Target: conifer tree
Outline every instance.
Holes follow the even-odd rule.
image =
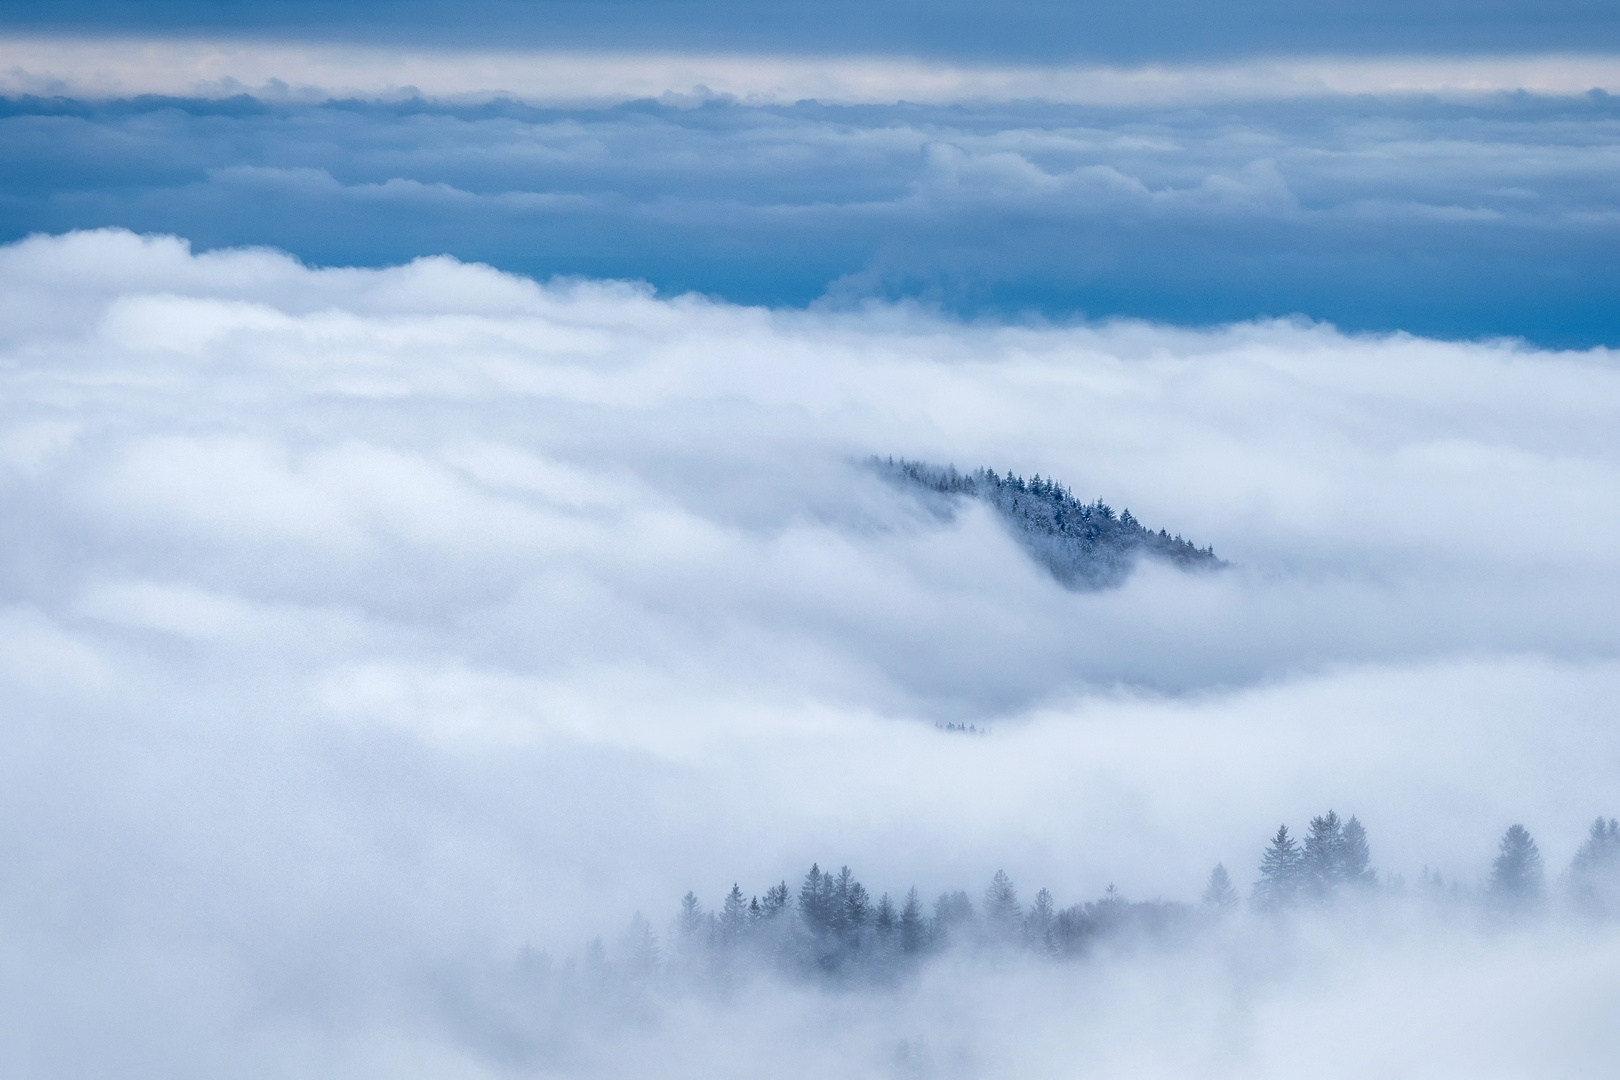
[[[790,902],[790,892],[786,882],[782,882],[768,889],[760,906],[762,916],[767,919],[771,919],[785,911]]]
[[[1535,841],[1521,824],[1513,824],[1505,833],[1499,845],[1499,852],[1493,863],[1492,873],[1487,889],[1488,895],[1504,910],[1522,912],[1537,907],[1542,897],[1544,884],[1542,859]]]
[[[700,934],[704,926],[705,916],[701,905],[693,892],[688,891],[683,898],[677,920],[678,935],[684,940],[694,938]]]
[[[1585,840],[1575,856],[1570,869],[1569,883],[1571,898],[1579,909],[1590,915],[1600,916],[1620,913],[1620,820],[1599,818],[1594,821]]]
[[[672,935],[675,958],[687,965],[691,965],[711,943],[709,932],[712,920],[704,910],[693,892],[688,891],[683,898],[672,929]]]
[[[1352,885],[1366,886],[1377,885],[1377,872],[1370,867],[1370,852],[1365,829],[1353,814],[1344,825],[1342,835],[1341,855],[1342,875],[1345,882]]]
[[[897,914],[888,893],[883,893],[874,910],[873,925],[881,939],[887,941],[897,928]]]
[[[1044,955],[1054,955],[1056,951],[1055,929],[1056,915],[1054,899],[1048,889],[1043,888],[1037,893],[1025,922],[1025,940],[1029,947]]]
[[[1009,941],[1016,937],[1020,928],[1021,910],[1015,887],[1006,873],[998,869],[986,890],[985,897],[985,919],[990,936],[1001,941]]]
[[[1342,824],[1335,811],[1329,810],[1326,815],[1314,817],[1310,822],[1301,853],[1301,873],[1303,886],[1314,899],[1324,903],[1344,880],[1344,841]]]
[[[798,903],[800,917],[812,934],[818,937],[824,936],[833,930],[833,913],[831,909],[833,902],[831,877],[820,871],[818,864],[813,864],[804,881],[799,892]]]
[[[732,890],[725,897],[719,921],[719,931],[722,944],[732,946],[738,944],[745,936],[749,923],[748,906],[738,885],[734,883]]]
[[[1223,864],[1217,863],[1211,872],[1205,889],[1202,895],[1202,902],[1206,907],[1219,911],[1229,910],[1238,903],[1239,897]]]
[[[841,927],[846,941],[858,947],[863,931],[871,918],[871,905],[869,895],[864,887],[850,875],[847,884],[840,891],[842,898]],[[843,873],[848,875],[849,869],[845,866]]]
[[[619,951],[625,970],[634,977],[644,977],[652,974],[658,967],[660,958],[656,935],[650,924],[639,911],[634,915],[621,939]]]
[[[1286,825],[1281,825],[1263,855],[1260,869],[1261,877],[1255,888],[1254,898],[1259,907],[1277,909],[1289,906],[1296,900],[1299,892],[1303,857],[1296,841],[1289,835]]]
[[[914,953],[920,950],[924,943],[926,930],[920,897],[916,888],[912,887],[908,891],[901,909],[899,923],[901,947],[904,952]]]
[[[964,890],[941,893],[934,905],[934,916],[930,935],[936,945],[949,942],[953,930],[972,923],[975,915],[971,901]]]
[[[842,940],[851,941],[857,938],[866,916],[868,899],[864,889],[855,879],[848,865],[842,867],[836,877],[826,876],[823,883],[831,881],[831,887],[827,891],[828,926],[831,932]]]

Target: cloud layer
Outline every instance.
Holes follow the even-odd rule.
[[[1138,63],[1130,66],[1001,64],[926,60],[897,55],[696,52],[458,49],[196,37],[13,36],[0,39],[0,90],[10,95],[60,96],[98,100],[151,95],[221,99],[245,92],[275,100],[318,102],[335,98],[477,101],[510,100],[541,106],[607,105],[667,97],[727,97],[758,105],[785,105],[810,98],[831,105],[945,104],[1034,100],[1086,106],[1182,106],[1212,102],[1286,100],[1350,94],[1468,97],[1514,92],[1561,95],[1620,90],[1620,59],[1583,37],[1561,50],[1526,54],[1520,41],[1509,55],[1288,55],[1212,63]]]
[[[907,305],[801,312],[740,307],[610,282],[534,282],[438,257],[387,269],[312,269],[267,249],[194,254],[181,241],[110,231],[31,240],[0,250],[0,486],[7,508],[0,551],[1,977],[10,1075],[499,1075],[532,1065],[501,1048],[512,961],[526,945],[560,952],[695,888],[710,902],[735,879],[755,889],[820,861],[848,861],[879,889],[961,887],[1004,867],[1023,885],[1081,899],[1114,880],[1131,895],[1190,898],[1216,858],[1247,880],[1266,833],[1332,805],[1367,822],[1380,868],[1477,879],[1506,823],[1526,821],[1561,866],[1594,813],[1614,813],[1620,581],[1609,543],[1620,517],[1614,355],[1344,333],[1306,322],[1254,322],[1195,332],[1148,324],[963,323]],[[832,1023],[869,1033],[806,1055],[849,1074],[895,1075],[893,1032],[921,1031],[936,1075],[1017,1075],[1087,1059],[1134,1076],[1194,1060],[1213,1074],[1298,1075],[1298,1024],[1348,1010],[1387,1033],[1391,1056],[1419,1038],[1377,1002],[1393,977],[1426,1001],[1509,977],[1563,1001],[1611,992],[1608,938],[1485,949],[1461,931],[1415,954],[1396,943],[1330,968],[1326,985],[1279,975],[1234,991],[1222,973],[1126,965],[1097,976],[1118,995],[1061,1039],[1035,1037],[1076,984],[998,1028],[996,981],[933,982],[854,1021],[861,1002],[765,996],[739,1010],[697,1005],[558,1070],[622,1076],[657,1053],[675,1075],[721,1072]],[[1045,474],[1206,544],[1237,565],[1212,577],[1147,566],[1112,593],[1064,592],[985,514],[968,505],[948,521],[857,466],[872,452]],[[1539,1022],[1502,1037],[1497,1055],[1573,1072],[1606,1044],[1560,1042]],[[1150,1040],[1156,1009],[1183,1008],[1194,1033],[1244,1032],[1239,1044]],[[1461,1020],[1427,1035],[1459,1054],[1484,1052]],[[981,740],[940,733],[945,721],[992,727]],[[1165,997],[1188,978],[1220,990]]]
[[[0,159],[9,163],[0,206],[0,236],[110,226],[179,233],[204,246],[271,244],[323,265],[384,264],[438,251],[543,278],[557,273],[646,280],[667,295],[694,289],[736,302],[796,305],[914,297],[964,315],[1137,316],[1193,325],[1300,313],[1351,329],[1407,331],[1447,337],[1518,335],[1555,346],[1613,343],[1620,332],[1615,291],[1615,100],[1597,93],[1570,97],[1488,95],[1454,103],[1406,96],[1101,108],[1022,102],[957,106],[751,106],[717,99],[573,109],[394,102],[13,99],[0,110]]]

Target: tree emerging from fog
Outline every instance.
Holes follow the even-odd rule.
[[[1588,835],[1574,858],[1569,875],[1570,895],[1576,906],[1586,914],[1599,917],[1620,915],[1620,821],[1598,817],[1590,828]]]
[[[1511,910],[1525,910],[1537,906],[1543,898],[1544,882],[1543,861],[1536,842],[1521,824],[1513,824],[1500,840],[1499,852],[1493,864],[1487,893],[1498,906]]]
[[[1153,557],[1184,569],[1211,569],[1226,565],[1207,547],[1202,548],[1161,528],[1156,532],[1139,523],[1128,509],[1118,513],[1100,499],[1090,503],[1081,502],[1065,487],[1038,474],[1028,480],[1010,473],[1003,476],[988,468],[964,474],[951,467],[904,460],[872,458],[870,464],[886,479],[913,489],[947,497],[979,499],[995,509],[1022,546],[1067,588],[1094,590],[1121,585],[1139,558]]]
[[[1232,883],[1230,875],[1223,864],[1218,863],[1211,872],[1201,899],[1205,907],[1220,910],[1232,909],[1240,902],[1240,897]]]

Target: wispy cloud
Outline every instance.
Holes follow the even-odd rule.
[[[282,43],[231,39],[38,37],[13,36],[0,41],[0,92],[100,99],[148,94],[216,98],[248,93],[274,100],[316,101],[334,97],[476,101],[499,97],[546,105],[600,104],[651,98],[699,101],[718,96],[753,104],[786,104],[810,98],[832,104],[949,103],[1030,100],[1099,106],[1163,106],[1364,94],[1466,97],[1515,91],[1572,96],[1596,89],[1620,92],[1620,60],[1608,54],[1554,53],[1527,55],[1448,56],[1284,57],[1223,63],[1145,64],[1134,66],[1007,66],[918,60],[902,56],[638,53],[428,49],[354,44]]]

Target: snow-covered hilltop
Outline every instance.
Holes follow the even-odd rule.
[[[945,495],[978,498],[995,508],[1030,554],[1067,588],[1092,590],[1114,587],[1123,582],[1141,556],[1163,559],[1184,569],[1213,569],[1227,565],[1208,547],[1200,548],[1178,535],[1147,529],[1127,510],[1117,514],[1105,502],[1082,503],[1064,486],[1038,475],[1027,481],[1010,473],[1003,476],[987,468],[964,474],[951,467],[898,459],[873,457],[870,464],[891,482]]]

